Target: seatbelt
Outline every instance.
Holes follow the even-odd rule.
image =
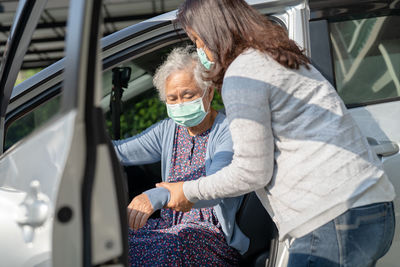
[[[131,73],[131,67],[118,67],[112,69],[112,84],[113,86],[111,91],[110,100],[110,108],[112,123],[112,139],[116,140],[120,139],[120,117],[121,113],[123,89],[128,87],[128,83],[130,79]]]

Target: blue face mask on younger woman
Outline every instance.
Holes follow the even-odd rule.
[[[187,127],[193,127],[199,125],[204,119],[208,113],[210,104],[206,112],[203,103],[203,98],[208,90],[205,90],[203,96],[196,99],[192,101],[176,104],[166,104],[167,108],[168,116],[172,119],[179,125]]]
[[[210,69],[214,63],[215,62],[210,61],[207,56],[203,48],[197,48],[197,53],[200,61],[204,67],[208,70],[210,70]]]

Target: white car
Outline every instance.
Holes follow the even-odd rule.
[[[126,208],[127,196],[131,197],[149,187],[160,177],[158,164],[125,168],[120,166],[110,142],[109,135],[116,137],[133,135],[166,115],[163,105],[159,103],[151,81],[154,71],[172,48],[190,43],[186,34],[172,25],[176,12],[170,12],[127,28],[99,40],[100,1],[88,0],[71,0],[68,29],[65,57],[14,88],[15,81],[30,40],[47,0],[27,0],[20,3],[5,51],[0,72],[0,217],[1,226],[0,266],[126,266],[128,249]],[[314,64],[335,87],[383,163],[387,174],[400,193],[400,51],[399,18],[400,2],[396,0],[354,0],[350,1],[330,0],[249,0],[248,2],[264,14],[287,29],[289,36],[303,48]],[[287,244],[278,242],[275,227],[254,194],[247,194],[236,218],[243,232],[251,239],[250,249],[243,257],[242,266],[285,266],[287,259]],[[397,224],[395,237],[391,249],[385,257],[378,262],[378,266],[399,266],[398,257],[400,250],[400,202],[398,196],[395,201]]]

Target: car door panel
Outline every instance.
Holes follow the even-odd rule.
[[[7,107],[15,81],[25,53],[28,49],[29,41],[38,22],[41,13],[47,1],[45,0],[38,1],[20,1],[5,49],[0,69],[0,164],[0,199],[2,208],[0,214],[4,236],[2,240],[12,241],[17,246],[11,246],[3,243],[0,253],[2,259],[2,264],[7,264],[4,266],[15,266],[14,261],[18,263],[22,266],[29,261],[37,263],[46,262],[46,259],[42,259],[41,255],[47,255],[48,251],[46,242],[49,223],[47,223],[49,217],[48,206],[49,205],[48,196],[37,187],[41,185],[37,181],[33,184],[35,188],[31,188],[30,174],[24,173],[27,177],[26,181],[14,176],[24,171],[18,168],[22,162],[18,162],[18,156],[16,157],[1,155],[3,150],[3,146],[5,118]],[[42,212],[40,218],[31,213],[33,204],[33,208],[38,207],[44,208],[44,212]],[[25,257],[19,257],[16,247],[26,250]],[[32,224],[40,226],[43,231],[38,232],[33,230]],[[44,198],[48,202],[41,202]],[[32,244],[37,244],[33,249]],[[33,194],[29,192],[33,190]],[[35,198],[37,195],[39,199]]]
[[[9,232],[14,238],[8,246],[3,242],[1,252],[5,266],[24,266],[28,265],[47,266],[89,266],[110,262],[123,265],[127,265],[127,226],[125,193],[122,175],[113,149],[106,135],[99,106],[101,90],[99,75],[99,29],[101,6],[101,1],[88,1],[72,0],[71,4],[68,31],[74,34],[68,34],[64,84],[60,113],[42,127],[0,156],[0,196],[5,207],[0,212],[0,217],[8,219],[2,222],[3,229]],[[20,64],[15,60],[3,61],[1,83],[10,86],[2,87],[2,94],[9,98]],[[20,36],[23,48],[19,49],[18,43],[12,43],[21,62],[33,31],[29,26],[29,32]],[[4,136],[4,119],[8,104],[8,99],[2,98],[2,124],[1,131]],[[36,19],[40,18],[40,10],[32,9]],[[25,6],[21,6],[19,14],[24,14]],[[13,75],[4,72],[10,69],[14,71]],[[19,29],[17,23],[14,32],[24,31]],[[15,64],[16,69],[10,68],[9,64]],[[29,16],[25,15],[24,19],[29,21]],[[26,1],[32,4],[36,1]],[[15,250],[17,244],[19,250]]]
[[[48,247],[48,235],[50,223],[48,222],[42,225],[40,231],[31,232],[29,228],[25,227],[25,228],[16,223],[10,223],[10,217],[16,222],[23,217],[22,208],[18,204],[16,207],[15,203],[22,203],[25,198],[26,194],[25,192],[1,188],[0,202],[1,200],[0,208],[4,211],[10,211],[7,213],[1,212],[0,217],[3,229],[7,229],[7,231],[2,231],[2,244],[7,242],[8,246],[3,245],[1,255],[2,257],[1,266],[49,266],[50,253]],[[21,257],[21,251],[26,253]]]
[[[400,144],[400,124],[398,120],[400,117],[400,100],[391,102],[350,109],[350,112],[365,136],[374,139],[379,143],[392,142],[397,145],[397,149]],[[396,153],[386,157],[381,157],[385,172],[394,186],[397,195],[394,201],[396,223],[395,236],[390,250],[387,255],[379,261],[377,266],[393,267],[398,265],[398,253],[400,250],[400,199],[399,195],[400,189],[400,179],[399,175],[400,171],[400,155],[398,149]]]
[[[17,146],[13,149],[2,155],[0,159],[0,177],[2,205],[0,212],[2,219],[2,228],[4,232],[9,238],[3,237],[7,240],[12,241],[8,247],[3,244],[1,251],[3,266],[25,266],[28,262],[32,262],[39,255],[47,255],[49,261],[51,254],[51,240],[52,224],[54,220],[54,209],[53,204],[57,197],[57,191],[68,151],[68,140],[71,140],[72,134],[71,127],[73,119],[70,113],[66,116],[57,118],[51,123],[51,127],[47,127],[43,130],[34,134],[28,139],[23,141],[23,145]],[[21,225],[18,221],[23,221],[30,218],[29,210],[24,209],[22,204],[29,191],[32,182],[39,181],[40,193],[49,198],[49,211],[43,224],[38,227],[34,227],[27,224]],[[20,249],[15,250],[16,246]]]
[[[54,225],[53,246],[53,259],[57,266],[90,266],[111,261],[115,264],[127,264],[127,231],[126,206],[122,185],[119,181],[123,178],[116,165],[115,153],[105,135],[105,129],[102,123],[102,113],[99,107],[101,94],[99,35],[101,12],[101,1],[77,1],[71,1],[68,30],[74,34],[68,35],[66,45],[65,72],[62,113],[76,110],[73,139],[60,187],[56,207],[58,218]],[[59,217],[65,212],[75,214],[66,218]],[[73,242],[62,242],[69,238]],[[94,241],[104,241],[95,245]],[[66,257],[72,262],[64,262]],[[70,246],[77,243],[76,247]],[[100,245],[100,251],[96,249]]]

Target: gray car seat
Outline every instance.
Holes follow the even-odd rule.
[[[270,250],[274,250],[271,246],[272,241],[276,241],[278,236],[276,226],[267,212],[254,192],[253,192],[246,195],[236,216],[236,220],[243,233],[250,239],[250,243],[248,251],[242,256],[241,262],[241,266],[266,267],[266,261],[273,257],[275,253]]]

